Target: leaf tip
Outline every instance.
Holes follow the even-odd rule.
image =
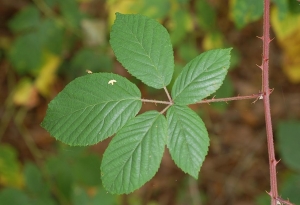
[[[196,175],[196,173],[192,174],[189,175],[191,176],[195,179],[198,180],[198,174],[199,176],[198,172],[199,173],[198,171]]]

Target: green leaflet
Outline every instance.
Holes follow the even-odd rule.
[[[230,63],[230,54],[231,48],[226,49],[217,49],[208,51],[203,53],[195,58],[186,65],[176,80],[172,89],[172,97],[176,105],[177,104],[186,105],[195,103],[215,92],[221,85],[227,73]]]
[[[165,147],[167,134],[167,123],[165,117],[156,111],[149,111],[138,116],[132,119],[118,132],[109,145],[104,154],[101,166],[101,172],[103,185],[109,192],[118,194],[129,193],[139,188],[152,178],[159,168]]]
[[[200,168],[206,156],[208,151],[209,141],[208,134],[204,124],[200,117],[192,110],[186,106],[180,106],[172,105],[167,112],[168,130],[168,140],[167,145],[173,160],[180,169],[197,179]]]
[[[96,74],[91,74],[75,79],[70,83],[49,103],[46,115],[41,125],[53,136],[57,139],[69,145],[77,145],[82,146],[91,145],[107,138],[119,130],[126,122],[137,114],[141,107],[141,94],[137,87],[125,78],[115,74],[107,73],[98,73]],[[111,80],[115,80],[116,82],[110,84]]]
[[[140,15],[124,15],[117,12],[115,21],[110,34],[110,43],[117,58],[117,59],[131,74],[139,79],[149,86],[159,89],[167,86],[170,82],[173,74],[174,66],[174,62],[173,51],[169,35],[166,29],[156,21],[147,17]]]

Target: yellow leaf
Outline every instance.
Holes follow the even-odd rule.
[[[297,30],[299,33],[300,28],[299,26],[300,24],[300,16],[299,14],[289,13],[283,19],[279,19],[278,11],[279,10],[275,7],[274,6],[271,12],[271,21],[272,27],[276,35],[276,39],[280,41],[281,43],[287,38],[290,36],[294,35]]]
[[[18,106],[24,106],[30,108],[35,107],[38,103],[39,100],[37,91],[32,82],[29,78],[22,78],[17,85],[14,91],[13,100],[14,104]]]
[[[110,26],[112,25],[115,19],[115,13],[120,12],[118,13],[127,14],[131,14],[136,13],[138,12],[136,8],[137,8],[136,4],[141,4],[141,1],[131,0],[107,0],[106,6],[107,6],[109,13],[109,22]]]
[[[299,64],[297,65],[291,65],[293,66],[284,65],[284,71],[288,78],[289,78],[290,82],[295,83],[299,83],[300,81],[300,68]]]
[[[290,81],[290,82],[295,83],[300,83],[300,55],[299,57],[300,49],[300,14],[288,13],[283,19],[279,19],[278,14],[278,9],[273,7],[271,14],[271,19],[272,27],[275,33],[277,40],[283,51],[283,70],[286,75]]]
[[[124,14],[132,14],[139,13],[143,15],[147,16],[151,18],[154,18],[160,22],[161,22],[164,15],[170,11],[171,11],[172,7],[172,6],[171,2],[164,0],[132,0],[107,0],[106,4],[109,15],[109,24],[112,25],[115,19],[115,13],[118,12]]]
[[[45,60],[35,81],[35,86],[39,92],[40,93],[44,96],[46,97],[50,95],[51,86],[52,86],[56,79],[56,72],[58,68],[61,63],[61,59],[60,57],[53,54],[49,54],[49,53],[45,55]]]

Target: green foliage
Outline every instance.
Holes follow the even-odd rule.
[[[289,8],[290,12],[295,13],[300,13],[300,6],[299,1],[295,0],[287,0],[289,5]]]
[[[177,166],[190,175],[197,179],[198,177],[198,173],[208,151],[209,141],[208,134],[204,124],[200,117],[196,113],[186,106],[178,106],[174,105],[169,108],[167,113],[168,127],[168,141],[167,145],[169,149],[171,155]]]
[[[62,51],[64,47],[65,36],[64,35],[65,30],[59,23],[59,22],[52,19],[46,19],[42,20],[38,28],[37,34],[41,40],[41,44],[42,49],[52,53],[54,54],[61,55]]]
[[[13,69],[21,76],[29,74],[33,77],[38,78],[42,68],[45,67],[46,57],[48,54],[58,56],[60,62],[57,67],[61,65],[68,69],[67,74],[73,78],[79,75],[82,75],[85,70],[106,71],[111,71],[112,59],[107,54],[105,45],[101,45],[101,49],[98,47],[100,43],[93,45],[96,52],[88,52],[93,50],[86,44],[83,33],[88,29],[80,25],[88,19],[81,13],[78,1],[68,0],[64,1],[52,0],[48,0],[38,6],[30,4],[24,8],[9,20],[8,26],[15,36],[13,41],[6,51]],[[81,52],[77,55],[73,56],[73,45],[81,45],[80,51],[88,51],[86,52]],[[102,29],[103,36],[106,36],[106,29]],[[84,54],[86,61],[81,60]],[[53,76],[55,76],[55,72],[58,68],[53,71]],[[45,89],[49,89],[46,85]]]
[[[178,45],[183,40],[186,35],[189,28],[189,21],[190,15],[187,10],[181,9],[178,10],[173,13],[172,18],[174,22],[171,29],[170,34],[171,41],[173,45],[174,46]]]
[[[107,138],[120,129],[126,122],[137,114],[141,107],[141,103],[140,99],[141,95],[137,87],[125,78],[115,74],[105,73],[100,73],[83,76],[76,79],[66,86],[65,89],[54,98],[49,105],[46,116],[41,125],[59,140],[70,145],[76,145],[85,146],[94,144]],[[116,82],[109,83],[114,80]]]
[[[277,136],[276,134],[278,150],[280,155],[281,162],[282,162],[290,168],[296,171],[296,173],[292,173],[289,171],[283,174],[282,181],[279,188],[281,196],[280,197],[284,199],[288,199],[294,204],[300,204],[300,197],[299,193],[300,187],[300,152],[299,148],[300,140],[299,136],[300,130],[300,121],[290,120],[288,121],[283,121],[278,124],[277,129]],[[257,205],[270,204],[270,197],[264,193],[257,198]]]
[[[77,78],[68,85],[50,103],[42,126],[50,132],[57,139],[69,145],[77,145],[84,146],[94,144],[116,133],[104,154],[101,167],[101,174],[104,187],[110,192],[119,194],[131,192],[139,188],[153,177],[158,169],[163,155],[165,144],[169,148],[172,158],[181,169],[197,179],[200,168],[208,151],[209,141],[205,126],[199,116],[186,105],[196,102],[213,93],[220,87],[229,67],[231,47],[227,49],[217,49],[203,53],[189,62],[176,79],[172,91],[173,100],[169,102],[172,106],[167,109],[167,121],[161,113],[154,111],[148,111],[134,118],[141,108],[141,94],[136,86],[124,78],[115,74],[104,73],[92,74]],[[158,89],[167,86],[172,78],[174,67],[173,51],[169,36],[165,28],[157,22],[142,15],[125,15],[118,13],[111,32],[111,44],[117,58],[130,73],[150,86]],[[61,184],[62,190],[69,190],[63,187],[71,183]],[[63,179],[68,180],[69,175]],[[70,193],[65,193],[67,197]],[[84,192],[82,196],[84,201]]]
[[[59,5],[62,15],[65,19],[69,26],[74,29],[78,29],[80,25],[80,20],[81,22],[82,15],[79,10],[77,1],[71,0],[65,0],[63,1],[57,1]]]
[[[129,121],[117,134],[113,139],[104,154],[101,169],[101,173],[104,187],[112,193],[122,194],[123,193],[129,193],[139,188],[153,177],[159,168],[163,154],[167,136],[167,123],[165,117],[156,111],[148,111]]]
[[[40,20],[40,13],[36,7],[32,5],[29,5],[22,10],[11,20],[10,21],[8,25],[11,30],[16,33],[19,32],[21,32],[25,30],[35,29],[39,24]]]
[[[207,31],[211,31],[215,29],[216,23],[216,14],[214,9],[213,8],[207,1],[203,0],[201,1],[196,1],[196,7],[197,15],[200,27],[204,30]]]
[[[50,52],[54,54],[60,55],[63,49],[64,44],[63,43],[65,39],[64,32],[64,28],[54,19],[45,18],[41,18],[40,13],[36,8],[32,6],[27,6],[23,11],[19,13],[9,22],[9,26],[12,31],[16,33],[24,33],[15,39],[11,47],[9,53],[10,60],[12,64],[15,69],[19,74],[34,73],[36,74],[38,70],[39,71],[44,60],[44,52]]]
[[[95,189],[97,195],[104,188],[100,186],[99,177],[99,167],[100,161],[99,156],[91,153],[88,153],[86,149],[79,147],[62,147],[58,155],[54,156],[48,158],[45,164],[45,168],[49,174],[52,181],[55,185],[62,198],[68,201],[73,201],[79,197],[78,189],[85,193],[87,187]],[[107,194],[108,197],[112,195]]]
[[[49,197],[50,199],[49,191],[49,187],[46,185],[44,183],[41,172],[40,171],[37,166],[31,163],[27,163],[24,168],[25,182],[27,188],[30,194],[35,197]]]
[[[116,199],[117,198],[112,195],[107,193],[108,192],[104,190],[102,186],[99,186],[95,188],[96,192],[96,194],[91,196],[90,195],[86,189],[83,188],[85,187],[76,186],[72,197],[72,205],[81,205],[85,204],[92,205],[100,205],[98,204],[105,205],[114,205],[119,204]]]
[[[17,154],[15,150],[10,146],[5,144],[1,144],[3,145],[0,145],[0,185],[4,185],[10,187],[20,187],[22,184],[22,177],[20,174],[21,166],[17,159]]]
[[[76,73],[75,77],[76,76],[80,76],[86,73],[84,69],[92,71],[92,72],[109,71],[112,69],[112,61],[110,57],[104,54],[103,54],[98,50],[94,50],[87,48],[83,48],[76,53],[71,62],[71,67],[73,68],[72,73]]]
[[[155,19],[160,18],[162,18],[166,16],[168,11],[170,7],[171,6],[169,1],[161,0],[150,0],[152,1],[146,0],[140,0],[134,4],[138,8],[134,8],[137,10],[141,13],[143,13],[147,16],[150,16]],[[140,1],[140,6],[139,4]]]
[[[0,199],[1,203],[5,204],[22,205],[32,205],[32,201],[30,199],[26,194],[19,190],[14,188],[6,188],[0,192]]]
[[[116,17],[116,21],[112,27],[110,43],[118,60],[131,74],[150,86],[159,89],[167,86],[170,82],[173,74],[174,66],[174,60],[172,47],[169,35],[166,29],[156,21],[141,15],[123,15],[117,12]]]
[[[278,142],[278,148],[283,162],[292,169],[294,169],[300,171],[300,151],[299,147],[300,141],[299,135],[300,131],[300,121],[283,121],[285,122],[281,122],[278,126],[278,132],[277,136]]]
[[[256,198],[256,203],[254,204],[259,205],[263,205],[270,204],[271,202],[269,195],[265,194],[262,194],[257,197]]]
[[[300,187],[300,172],[298,175],[294,174],[290,176],[286,179],[285,180],[280,190],[281,196],[281,197],[285,199],[289,199],[292,203],[296,204],[300,204],[300,197],[299,193]]]
[[[99,181],[99,168],[100,160],[99,156],[89,152],[83,148],[67,147],[61,147],[58,154],[47,158],[44,164],[39,168],[30,162],[24,164],[23,174],[25,179],[25,186],[21,189],[9,188],[5,188],[0,191],[0,204],[27,205],[47,205],[70,204],[76,205],[83,204],[89,204],[94,205],[98,204],[109,205],[117,205],[117,197],[107,193]]]
[[[278,16],[280,20],[285,19],[283,18],[287,15],[289,8],[288,0],[272,0],[275,4],[277,7],[279,11],[279,12]]]
[[[263,1],[259,0],[246,0],[242,1],[238,0],[231,0],[231,10],[230,12],[233,20],[235,24],[238,29],[241,29],[251,22],[255,21],[259,19],[260,19],[263,14]]]
[[[173,99],[176,104],[186,105],[195,103],[199,101],[213,93],[221,86],[226,74],[230,64],[230,54],[231,48],[227,49],[218,49],[205,52],[195,58],[186,65],[183,69],[181,73],[176,80],[172,89],[172,95]]]
[[[197,56],[199,52],[196,46],[196,42],[190,41],[192,40],[188,40],[186,41],[185,42],[185,43],[180,45],[178,49],[178,52],[180,56],[184,62],[188,62],[192,60],[195,56]]]
[[[17,38],[12,47],[10,53],[10,60],[12,64],[16,70],[19,74],[29,73],[37,70],[41,64],[42,62],[42,47],[40,39],[37,33],[28,33]],[[28,52],[28,48],[30,48],[30,52]]]

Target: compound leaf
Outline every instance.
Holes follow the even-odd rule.
[[[103,158],[101,168],[102,181],[105,188],[112,193],[120,194],[125,193],[129,193],[139,188],[153,177],[159,168],[166,142],[167,132],[167,122],[164,116],[156,111],[149,111],[130,120],[116,135],[112,140],[105,152]]]
[[[180,106],[174,105],[169,108],[167,113],[168,129],[168,137],[167,146],[173,159],[177,166],[190,175],[197,179],[200,168],[208,151],[209,141],[208,134],[204,124],[200,117],[192,110],[186,106]]]
[[[171,80],[174,68],[174,60],[173,51],[169,35],[166,29],[156,21],[147,17],[140,15],[134,15],[132,14],[124,15],[117,12],[115,21],[110,34],[110,43],[118,61],[128,70],[128,72],[142,81],[149,86],[159,89],[168,85]]]
[[[172,89],[172,96],[175,103],[178,104],[185,105],[195,103],[208,96],[213,93],[221,86],[230,65],[230,54],[231,48],[226,49],[217,49],[208,51],[203,53],[192,60],[185,66],[180,74],[176,80]]]
[[[109,73],[99,73],[95,74],[91,74],[75,79],[70,83],[49,103],[47,113],[41,125],[53,136],[57,139],[69,145],[75,145],[84,146],[94,144],[109,137],[123,127],[127,121],[135,116],[141,108],[141,96],[140,92],[136,86],[125,78],[115,74]]]

